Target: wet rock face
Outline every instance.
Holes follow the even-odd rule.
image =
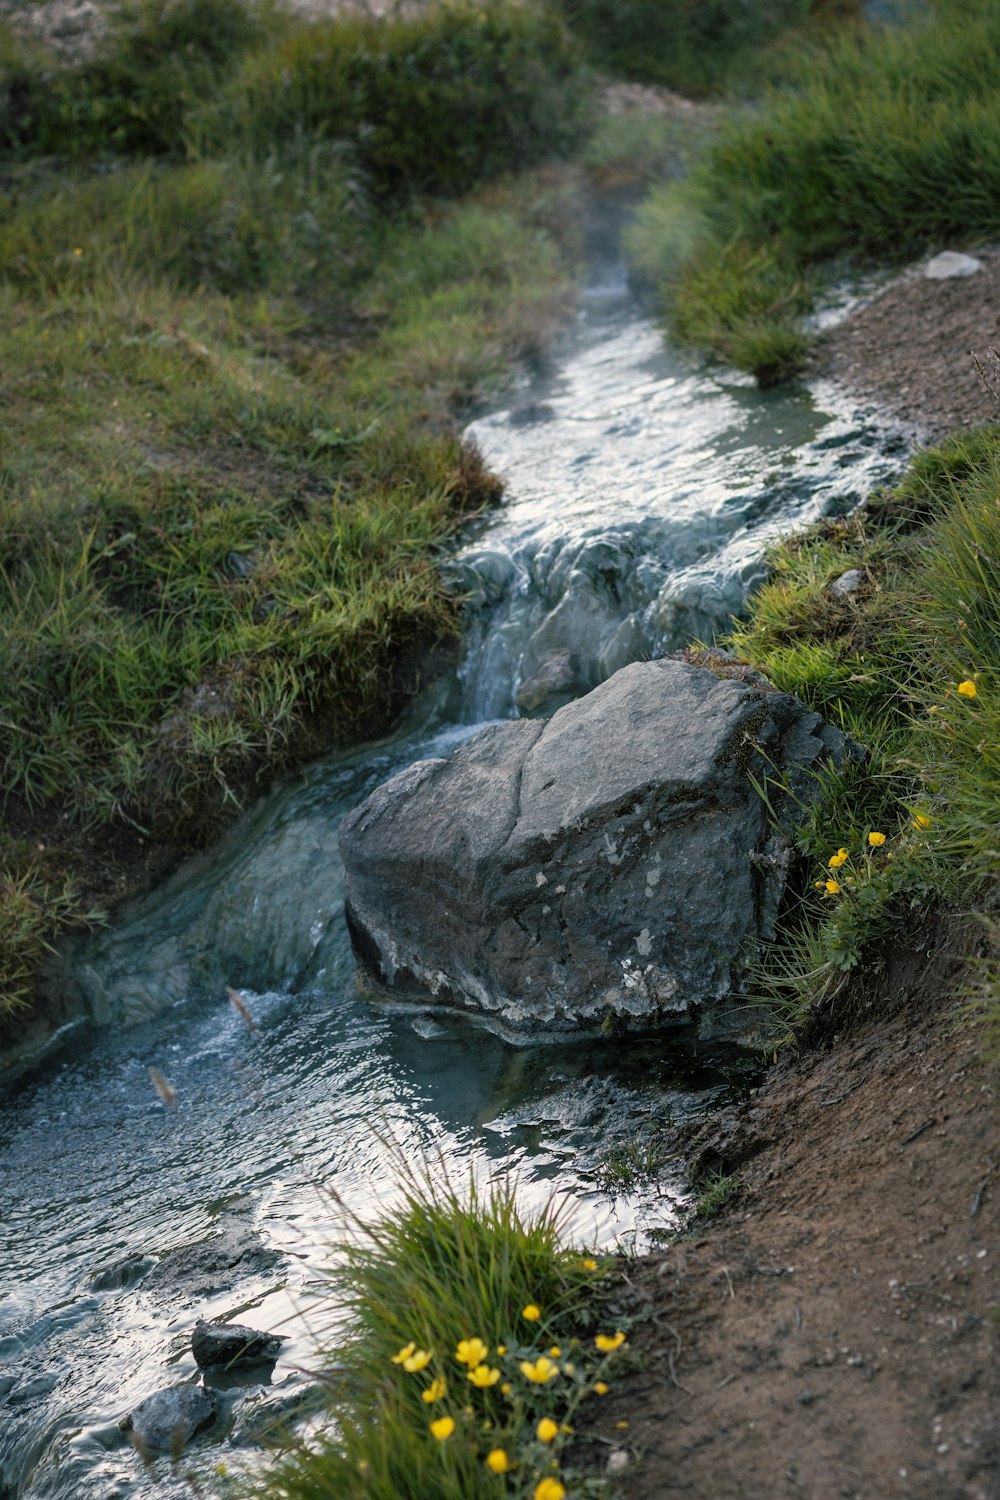
[[[214,1421],[216,1415],[214,1405],[204,1391],[192,1385],[182,1385],[158,1391],[142,1401],[120,1424],[122,1430],[130,1435],[137,1448],[150,1454],[179,1453],[194,1434]]]
[[[230,1368],[249,1364],[272,1363],[277,1359],[283,1341],[280,1336],[263,1332],[244,1326],[232,1324],[211,1324],[199,1318],[192,1333],[191,1347],[196,1363],[203,1368]]]
[[[788,870],[785,831],[774,828],[752,780],[787,772],[793,797],[808,801],[817,788],[809,769],[849,753],[846,739],[791,697],[672,660],[632,664],[545,722],[519,720],[485,728],[449,759],[419,762],[376,790],[341,826],[341,847],[348,883],[348,918],[362,978],[391,993],[479,1009],[517,1030],[594,1030],[611,1015],[632,1025],[696,1021],[703,1037],[731,1035],[747,1028],[731,1000],[741,950],[750,939],[771,937]],[[788,825],[797,820],[797,807],[788,799]]]

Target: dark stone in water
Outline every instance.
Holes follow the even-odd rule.
[[[284,1339],[277,1335],[261,1332],[245,1326],[211,1324],[199,1318],[192,1333],[191,1346],[196,1363],[203,1368],[232,1367],[242,1364],[275,1362]]]
[[[113,1290],[127,1288],[142,1278],[156,1263],[152,1257],[138,1252],[129,1252],[120,1259],[107,1266],[94,1271],[89,1278],[89,1285],[95,1290]]]
[[[190,1298],[208,1297],[229,1290],[237,1279],[258,1275],[269,1271],[282,1260],[281,1253],[264,1247],[253,1233],[241,1225],[234,1225],[206,1242],[172,1251],[163,1257],[146,1278],[144,1289],[170,1292]]]
[[[487,727],[446,760],[418,762],[381,787],[343,821],[340,838],[348,885],[347,917],[364,978],[390,993],[474,1008],[519,1031],[594,1030],[609,1022],[632,1027],[694,1021],[702,1037],[738,1036],[750,1025],[739,999],[741,957],[750,944],[773,936],[791,857],[790,831],[819,790],[813,768],[852,753],[847,739],[790,695],[680,662],[664,660],[632,664],[545,722],[520,720]],[[757,789],[767,779],[777,825]]]
[[[192,1436],[213,1422],[216,1414],[214,1404],[201,1388],[186,1384],[158,1391],[142,1401],[120,1424],[121,1430],[129,1434],[134,1445],[142,1454],[179,1453]]]
[[[558,652],[549,657],[529,679],[522,683],[515,697],[516,706],[524,712],[532,712],[541,707],[554,697],[569,694],[579,686],[579,665],[571,652]]]

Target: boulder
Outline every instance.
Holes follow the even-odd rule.
[[[818,788],[813,769],[852,752],[844,736],[788,695],[672,659],[631,664],[545,722],[518,719],[484,728],[448,759],[418,762],[380,787],[343,821],[340,838],[348,891],[347,914],[362,983],[396,995],[472,1008],[517,1031],[590,1031],[614,1021],[634,1028],[669,1022],[696,1023],[702,1037],[735,1036],[747,1028],[737,1000],[741,957],[752,942],[773,936],[790,858],[788,832]],[[767,777],[776,820],[757,791]],[[773,782],[781,775],[788,790],[779,794]]]
[[[246,1326],[211,1324],[199,1318],[192,1332],[191,1347],[196,1362],[201,1368],[231,1367],[248,1364],[273,1363],[277,1358],[283,1340],[280,1336],[258,1331]]]
[[[187,1384],[158,1391],[141,1402],[120,1423],[121,1430],[131,1435],[132,1442],[140,1452],[149,1454],[168,1453],[177,1455],[194,1434],[214,1421],[216,1413],[213,1403],[201,1388]]]

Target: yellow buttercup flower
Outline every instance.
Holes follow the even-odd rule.
[[[828,867],[832,869],[840,868],[846,862],[849,857],[848,850],[841,848],[828,860]]]
[[[523,1361],[519,1367],[526,1378],[534,1383],[544,1384],[556,1377],[559,1373],[559,1368],[548,1356],[540,1355],[535,1362]]]
[[[510,1459],[503,1448],[496,1448],[487,1455],[485,1461],[487,1466],[493,1473],[500,1474],[508,1472],[511,1467]]]
[[[868,843],[870,847],[877,848],[882,847],[886,841],[886,834],[874,831],[868,834]]]
[[[472,1367],[482,1364],[485,1360],[489,1352],[488,1347],[481,1338],[475,1337],[470,1339],[460,1341],[456,1350],[456,1357],[458,1361]]]
[[[833,879],[830,879],[825,882],[824,888],[828,894],[833,895],[840,893],[841,889],[840,883]]]
[[[599,1268],[597,1260],[586,1258],[580,1261],[581,1269],[591,1272],[596,1272]]]
[[[598,1381],[593,1384],[593,1389],[596,1394],[603,1396],[608,1393],[609,1387],[604,1381]]]
[[[467,1379],[479,1388],[489,1388],[498,1382],[501,1373],[499,1369],[490,1367],[483,1362],[467,1372]]]
[[[509,1397],[512,1393],[512,1385],[508,1382],[504,1382],[500,1388],[501,1392],[505,1397]]]
[[[412,1373],[421,1371],[431,1362],[432,1354],[426,1350],[418,1349],[402,1360],[402,1366],[405,1371]]]
[[[391,1357],[391,1362],[398,1365],[403,1364],[405,1360],[411,1357],[414,1353],[416,1349],[416,1344],[412,1342],[403,1348],[395,1355]]]
[[[923,813],[917,813],[913,820],[913,827],[919,830],[925,830],[931,827],[932,823],[932,819]]]
[[[522,1317],[526,1320],[530,1322],[538,1321],[541,1317],[541,1310],[536,1304],[529,1304],[522,1309]]]
[[[544,1417],[537,1424],[536,1432],[539,1439],[544,1442],[550,1442],[559,1434],[559,1426],[554,1420],[548,1417]]]
[[[957,685],[957,690],[960,695],[971,699],[977,697],[977,689],[975,681],[969,679],[962,682]]]
[[[450,1416],[443,1416],[429,1423],[431,1432],[435,1439],[442,1441],[448,1439],[455,1431],[455,1420]]]
[[[421,1392],[423,1402],[430,1404],[440,1399],[446,1394],[447,1388],[445,1380],[439,1377],[433,1380],[430,1386],[429,1386]]]
[[[539,1482],[534,1492],[534,1500],[564,1500],[566,1493],[564,1486],[554,1476],[547,1476]]]
[[[507,1351],[506,1346],[502,1345],[498,1345],[496,1351],[497,1355],[501,1357],[505,1355]]]
[[[601,1352],[608,1353],[613,1352],[621,1347],[625,1340],[626,1336],[624,1332],[619,1331],[612,1335],[604,1335],[600,1334],[595,1337],[595,1345]]]
[[[549,1355],[555,1358],[560,1357],[562,1352],[559,1346],[554,1345],[548,1350]]]
[[[627,1430],[629,1426],[629,1422],[626,1420],[621,1420],[615,1423],[616,1430]]]

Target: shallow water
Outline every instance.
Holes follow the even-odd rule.
[[[665,1054],[662,1042],[518,1044],[455,1015],[366,1003],[355,994],[335,833],[341,816],[398,767],[456,746],[481,720],[507,716],[525,682],[552,655],[572,656],[573,694],[630,660],[658,654],[724,623],[761,571],[766,538],[816,515],[846,510],[896,465],[901,437],[840,406],[829,391],[772,395],[668,349],[613,278],[592,289],[553,373],[525,383],[513,404],[473,425],[479,444],[509,482],[508,501],[469,537],[453,568],[469,595],[467,657],[455,683],[390,743],[313,767],[243,821],[221,845],[80,950],[72,977],[99,1032],[68,1037],[62,1055],[0,1105],[0,1498],[189,1494],[164,1460],[145,1470],[115,1424],[140,1399],[195,1372],[188,1341],[195,1317],[233,1315],[289,1337],[270,1384],[225,1393],[219,1423],[189,1451],[194,1469],[247,1456],[254,1413],[305,1393],[317,1357],[310,1334],[337,1314],[314,1300],[335,1213],[330,1191],[363,1216],[391,1203],[400,1160],[443,1162],[453,1176],[517,1171],[525,1204],[543,1201],[555,1187],[566,1196],[580,1243],[641,1245],[675,1218],[681,1187],[669,1178],[625,1197],[600,1191],[600,1162],[644,1139],[652,1123],[698,1111],[728,1086],[724,1062]],[[225,1230],[252,1248],[215,1291],[146,1275],[156,1259]],[[91,1279],[132,1253],[142,1256],[131,1285],[99,1289]],[[157,1095],[150,1067],[170,1082],[176,1109]],[[225,985],[237,987],[255,1030],[226,999]],[[272,1267],[254,1260],[253,1245],[281,1252]]]

